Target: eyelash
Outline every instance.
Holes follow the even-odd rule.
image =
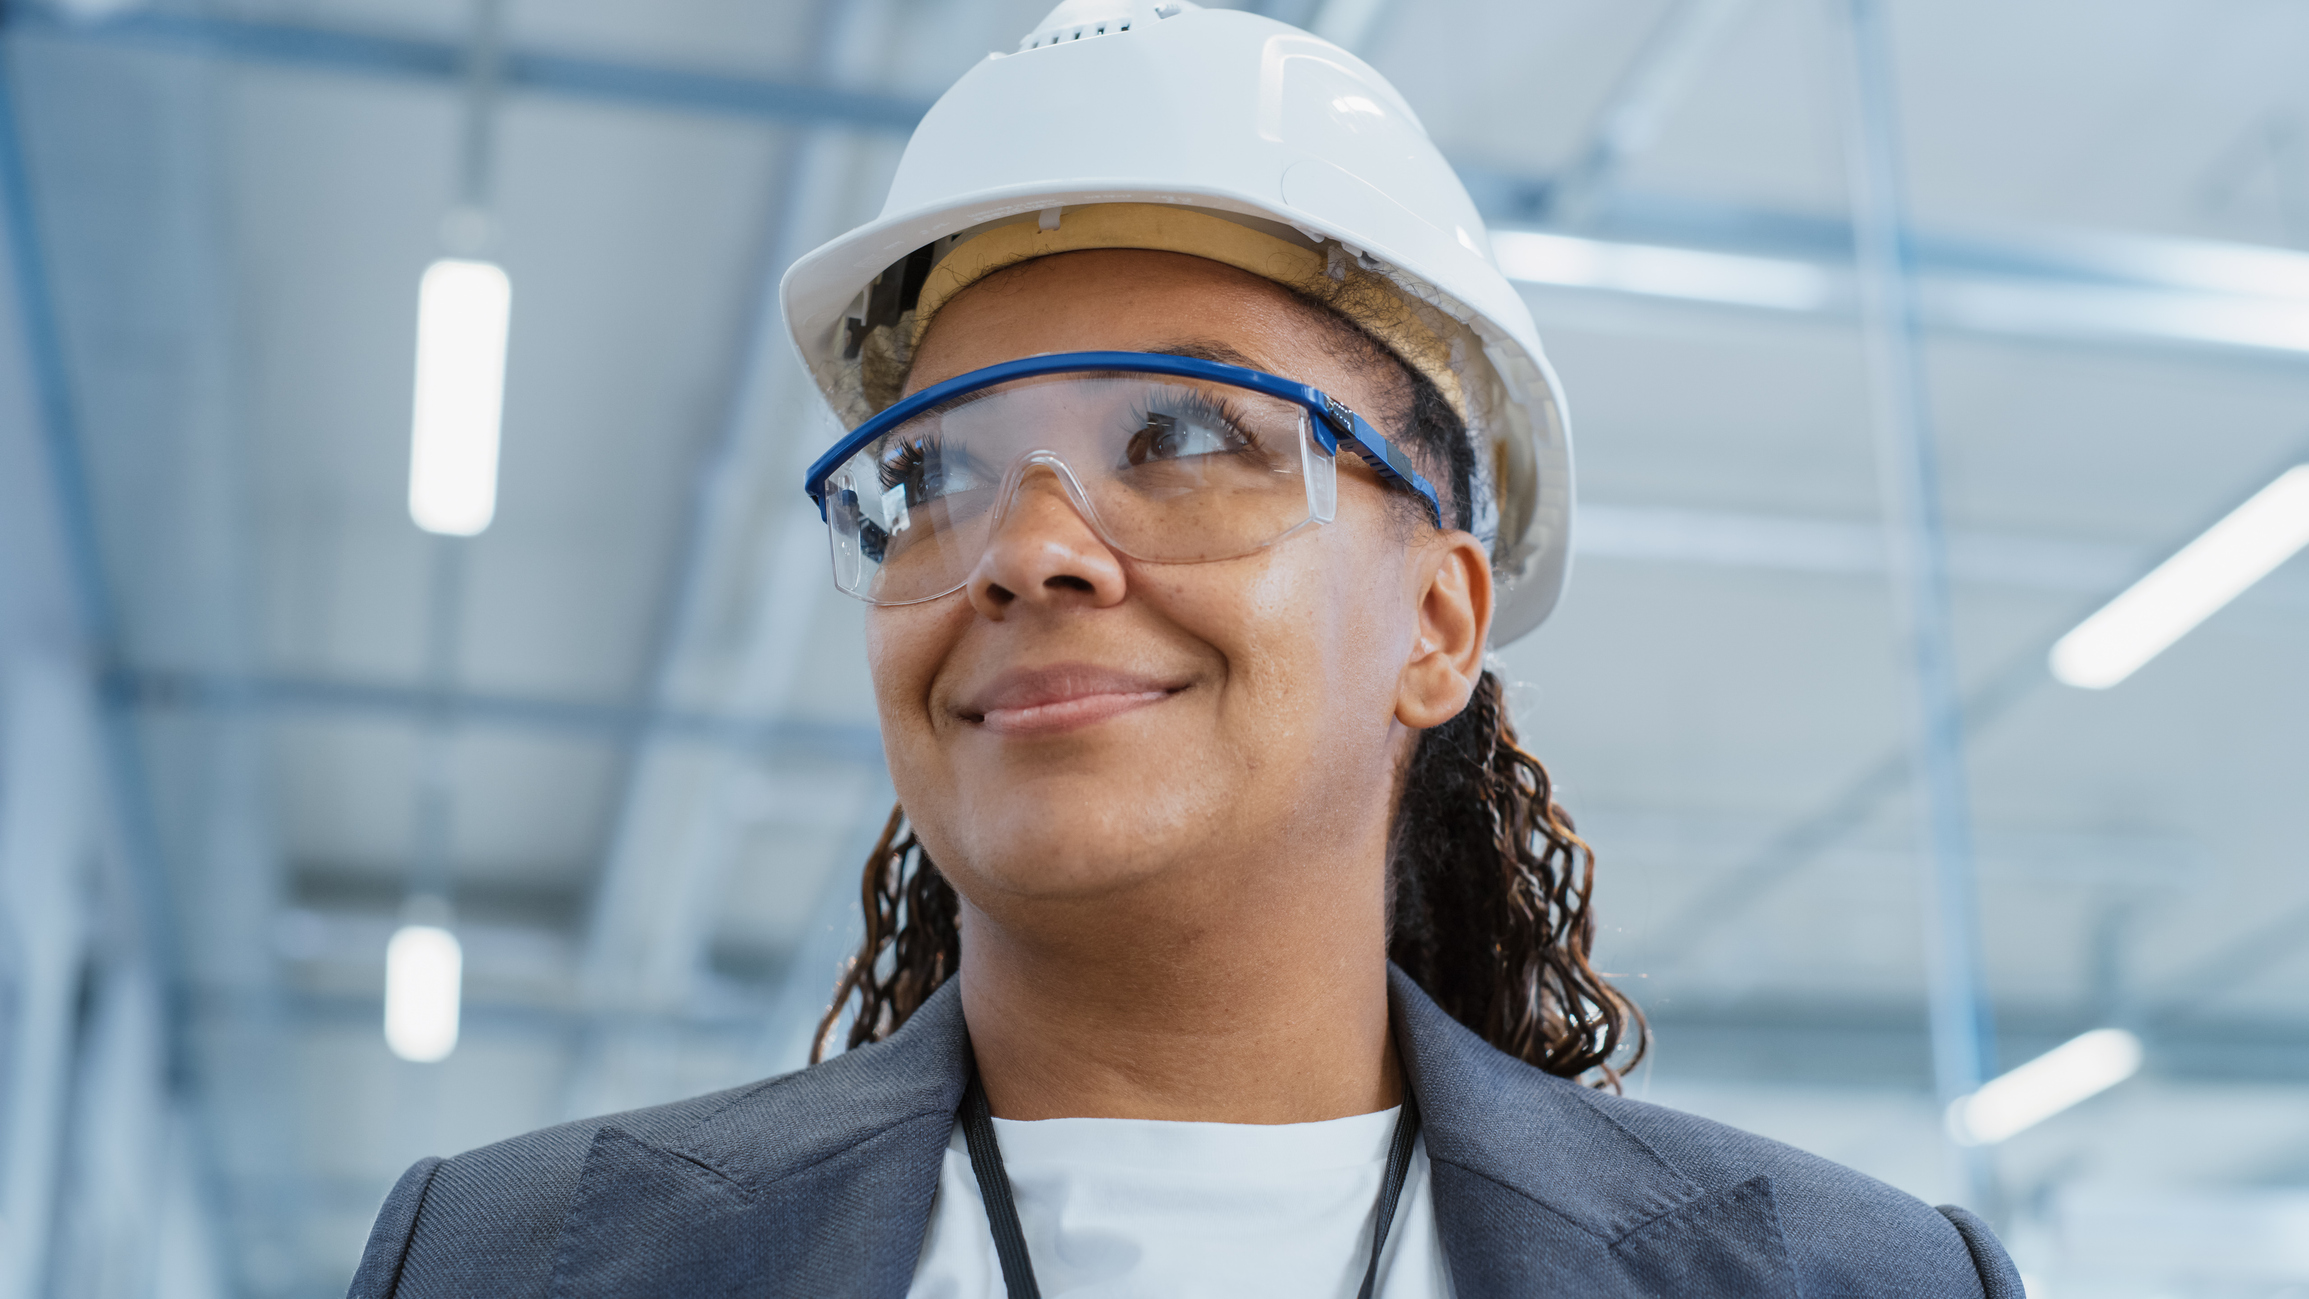
[[[900,445],[893,454],[886,455],[882,458],[878,473],[882,488],[886,491],[902,483],[918,478],[924,471],[933,452],[942,450],[942,438],[934,434],[908,440]]]
[[[1214,426],[1236,441],[1239,449],[1258,446],[1257,441],[1245,429],[1245,422],[1225,400],[1214,400],[1207,394],[1189,390],[1169,397],[1168,401],[1135,403],[1131,419],[1134,427],[1141,426],[1152,416],[1161,415],[1180,420],[1200,421]]]

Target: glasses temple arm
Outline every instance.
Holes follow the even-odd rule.
[[[1323,422],[1334,437],[1321,439],[1334,444],[1325,448],[1335,453],[1342,442],[1384,481],[1399,484],[1413,491],[1427,505],[1431,522],[1439,529],[1443,526],[1438,495],[1433,487],[1402,452],[1378,432],[1362,417],[1337,399],[1323,395]]]

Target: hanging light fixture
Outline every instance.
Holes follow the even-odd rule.
[[[388,1047],[397,1057],[417,1063],[435,1063],[447,1058],[456,1049],[460,1028],[462,969],[462,945],[454,933],[442,924],[408,923],[397,929],[387,945],[384,1032]]]
[[[473,537],[488,528],[495,514],[511,295],[510,282],[502,266],[484,256],[494,243],[493,191],[494,115],[501,68],[500,35],[504,0],[473,0],[473,31],[467,58],[456,202],[442,222],[441,236],[447,255],[429,265],[420,279],[408,501],[411,519],[426,532],[453,537]]]
[[[408,505],[413,522],[430,533],[471,537],[486,529],[494,516],[511,292],[505,271],[490,261],[443,257],[426,268],[420,283]]]

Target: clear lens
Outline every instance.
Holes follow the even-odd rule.
[[[907,421],[866,445],[831,474],[825,486],[838,581],[844,590],[879,604],[907,603],[947,594],[965,581],[1019,490],[1064,490],[1109,546],[1133,558],[1157,562],[1200,562],[1237,557],[1270,545],[1314,517],[1329,518],[1334,466],[1308,435],[1308,415],[1294,402],[1221,383],[1140,374],[1076,373],[1021,380],[973,393]]]

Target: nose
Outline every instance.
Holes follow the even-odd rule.
[[[1030,467],[967,583],[968,600],[982,616],[999,621],[1023,607],[1109,607],[1122,601],[1126,585],[1120,557],[1103,541],[1075,505],[1052,469],[1038,465]]]

